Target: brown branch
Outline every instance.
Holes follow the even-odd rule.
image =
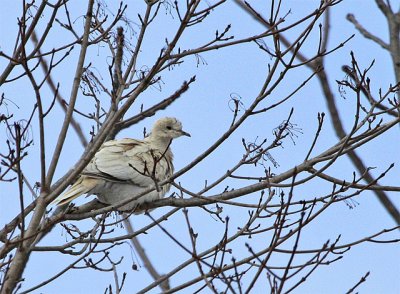
[[[165,109],[178,99],[184,93],[189,89],[189,85],[195,81],[195,75],[189,79],[189,82],[185,81],[179,89],[169,97],[156,104],[149,108],[130,118],[120,122],[116,125],[115,129],[110,133],[110,137],[115,137],[116,134],[122,130],[136,124],[145,118],[153,116],[157,111]]]
[[[373,41],[379,45],[384,49],[386,50],[390,50],[390,46],[381,39],[375,35],[374,35],[367,30],[358,22],[353,14],[347,14],[346,19],[351,22],[354,26],[364,37]]]
[[[1,288],[1,293],[3,294],[12,292],[16,287],[21,278],[23,271],[31,253],[31,246],[34,241],[33,237],[22,242],[19,248],[18,248],[12,261],[10,267],[5,275],[4,282]],[[40,222],[45,212],[46,202],[44,201],[45,193],[42,192],[37,200],[37,204],[31,220],[25,234],[28,237],[37,235],[35,234],[40,225]],[[46,180],[46,185],[50,183],[55,170],[56,164],[58,160],[59,152],[61,151],[62,145],[56,149],[48,176]],[[85,32],[89,32],[91,21],[91,16],[94,0],[90,0],[88,4],[85,27]],[[83,40],[80,61],[79,63],[82,67],[86,51],[89,35],[87,34]],[[71,100],[75,100],[80,80],[80,73],[83,69],[78,67],[77,72],[78,76],[76,77],[75,84],[76,84],[75,95],[72,95]],[[58,143],[64,142],[66,132],[69,126],[65,124],[62,133]],[[65,123],[69,122],[68,116],[70,117],[72,114],[73,107],[68,110],[68,114]],[[41,187],[46,191],[48,187]]]
[[[49,185],[51,184],[64,144],[69,126],[70,126],[71,120],[77,97],[82,74],[89,41],[89,33],[91,26],[92,13],[93,5],[93,1],[90,1],[88,5],[88,11],[87,11],[84,29],[84,34],[81,46],[81,50],[79,56],[78,62],[77,63],[76,70],[70,96],[68,109],[67,109],[62,128],[59,134],[57,142],[50,165],[48,169],[46,180],[46,184]]]
[[[32,32],[34,31],[37,24],[42,16],[44,10],[47,5],[47,1],[42,1],[40,5],[37,9],[37,11],[31,23],[31,24],[26,32],[26,38],[29,38]],[[16,62],[10,61],[6,68],[4,70],[0,77],[0,86],[4,83],[11,72],[18,63]],[[12,58],[13,59],[17,61],[19,60],[19,57],[23,48],[28,40],[29,39],[22,40],[22,43],[18,45],[18,47],[14,52]]]
[[[346,135],[339,113],[332,90],[331,90],[328,78],[325,70],[323,66],[323,56],[311,63],[307,63],[307,58],[299,52],[296,53],[296,58],[309,67],[312,71],[316,72],[322,89],[336,134],[340,138],[344,138]],[[386,210],[392,217],[397,224],[400,224],[400,212],[391,201],[384,191],[374,191],[377,197]],[[269,28],[269,22],[264,19],[260,14],[254,14],[250,8],[240,0],[235,0],[236,3],[245,11],[255,18],[260,23]],[[358,171],[362,173],[367,169],[361,159],[356,152],[351,150],[348,155]],[[281,33],[278,38],[286,47],[290,48],[292,43],[287,40]],[[366,182],[372,182],[374,177],[368,172],[365,178]],[[380,8],[387,12],[389,12],[385,4],[380,0],[376,2],[382,2]],[[397,69],[397,64],[400,66],[400,55],[399,57],[398,63],[393,63]],[[400,69],[399,67],[398,76],[400,77]],[[325,31],[326,35],[330,31]],[[399,50],[395,51],[399,53]]]
[[[161,276],[157,271],[153,265],[151,261],[147,255],[144,248],[143,247],[136,236],[133,236],[130,240],[133,246],[144,264],[144,266],[154,280],[157,280],[161,278]],[[127,232],[131,235],[134,235],[134,231],[131,223],[127,214],[124,214],[123,217],[124,217],[123,222]],[[169,290],[170,288],[168,279],[166,279],[159,285],[161,289],[163,292]]]
[[[360,280],[358,283],[345,293],[348,294],[353,293],[354,290],[361,284],[365,282],[367,277],[369,276],[370,272],[368,271]]]
[[[46,80],[50,88],[56,97],[59,104],[61,106],[65,113],[67,112],[67,108],[65,104],[63,103],[64,99],[58,90],[58,88],[55,84],[51,75],[49,74]],[[82,145],[82,146],[86,146],[88,142],[85,136],[82,131],[82,129],[79,123],[78,124],[72,115],[71,120],[71,125],[75,131]],[[50,70],[48,65],[45,59],[41,56],[39,56],[39,60],[43,71],[45,74],[50,73]],[[38,40],[35,31],[33,31],[32,34],[31,38],[36,47],[39,47],[38,44]],[[38,54],[41,55],[41,52],[40,47],[38,50]]]

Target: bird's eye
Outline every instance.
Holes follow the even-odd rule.
[[[171,130],[173,128],[170,126],[165,127],[169,130]]]

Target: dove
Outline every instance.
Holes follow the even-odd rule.
[[[67,204],[76,198],[84,194],[91,195],[96,195],[100,202],[108,205],[112,205],[139,194],[150,187],[155,187],[155,190],[118,208],[121,211],[135,211],[137,206],[145,202],[149,202],[163,198],[170,188],[170,184],[166,184],[160,187],[157,184],[167,179],[174,173],[173,158],[173,154],[170,148],[171,143],[173,139],[183,136],[191,137],[189,133],[183,131],[181,122],[175,118],[171,117],[165,117],[156,121],[150,134],[142,140],[126,138],[117,140],[111,140],[104,143],[97,152],[78,178],[66,192],[55,199],[51,204],[63,205]]]

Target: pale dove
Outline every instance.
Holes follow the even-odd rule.
[[[104,143],[73,185],[63,194],[56,198],[53,202],[59,205],[63,205],[68,203],[82,194],[93,194],[97,196],[100,202],[111,205],[132,197],[151,187],[157,187],[155,190],[117,209],[119,210],[132,211],[140,204],[162,198],[171,189],[169,184],[158,187],[158,183],[168,178],[172,175],[174,170],[173,163],[173,155],[169,147],[173,138],[191,135],[182,130],[182,124],[176,118],[166,117],[158,120],[154,125],[151,134],[143,140],[129,139],[112,140]]]

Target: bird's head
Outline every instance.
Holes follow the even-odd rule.
[[[154,125],[152,130],[152,134],[153,138],[155,137],[169,139],[173,139],[182,136],[186,136],[190,137],[191,135],[188,133],[182,130],[182,125],[180,121],[175,118],[171,117],[165,117],[156,121]]]

